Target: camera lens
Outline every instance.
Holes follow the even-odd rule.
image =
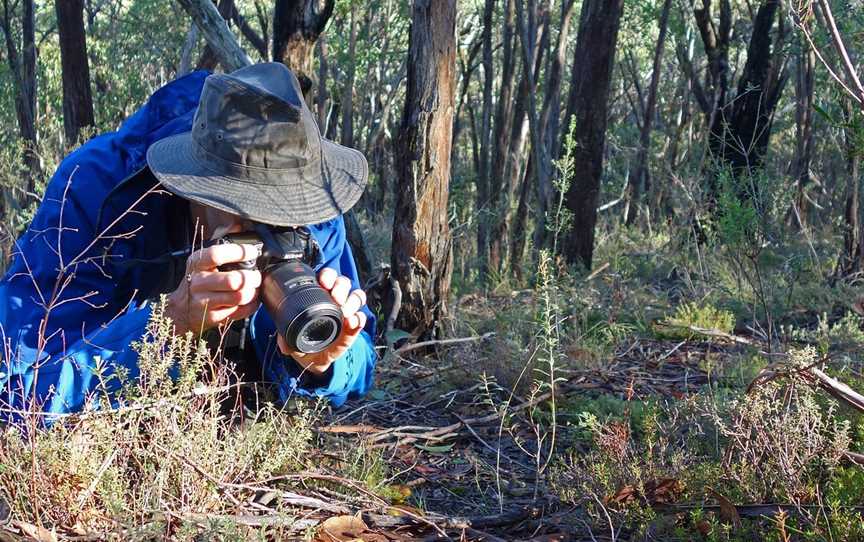
[[[317,344],[327,342],[332,342],[335,338],[337,330],[336,324],[330,318],[318,318],[320,319],[310,321],[306,326],[301,329],[299,335],[303,342],[310,344]]]
[[[278,331],[291,350],[304,353],[314,353],[322,351],[332,344],[339,335],[342,327],[342,311],[333,301],[329,294],[319,286],[312,269],[304,263],[297,261],[281,261],[270,266],[263,272],[262,297],[265,307],[273,319]]]

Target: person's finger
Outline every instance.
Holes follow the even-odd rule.
[[[285,341],[281,333],[277,335],[277,345],[280,351],[284,355],[291,355],[292,352]]]
[[[330,291],[330,294],[334,301],[340,306],[344,305],[346,302],[352,285],[350,279],[344,276],[340,276],[336,279],[335,283]]]
[[[341,308],[343,316],[349,316],[359,311],[362,306],[366,304],[366,295],[364,291],[360,289],[356,289],[350,293],[344,304],[342,304]]]
[[[324,268],[320,270],[318,277],[319,283],[321,287],[328,291],[332,290],[336,281],[339,276],[338,272],[331,268]]]
[[[212,271],[202,271],[194,273],[191,280],[190,289],[193,293],[215,291],[238,291],[244,288],[256,288],[260,287],[262,279],[260,271],[256,270],[235,270],[226,272]]]
[[[366,313],[358,311],[349,317],[348,327],[350,332],[358,331],[363,329],[367,320]]]
[[[258,258],[259,254],[259,248],[255,245],[241,245],[229,243],[215,245],[195,251],[190,256],[187,264],[187,268],[190,272],[195,271],[212,271],[221,266],[226,264],[254,260]]]
[[[235,307],[242,304],[244,295],[242,290],[240,291],[214,292],[207,292],[193,295],[192,300],[194,304],[200,307],[204,310],[213,310],[228,307]],[[247,304],[251,299],[246,300]]]
[[[223,322],[227,320],[240,320],[252,316],[258,308],[260,304],[257,300],[244,305],[234,306],[208,311],[205,317],[205,321],[212,326]]]
[[[260,302],[256,299],[251,302],[238,306],[234,312],[230,314],[229,318],[232,320],[241,320],[247,318],[251,316],[256,312],[260,305]]]

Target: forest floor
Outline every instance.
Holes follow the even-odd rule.
[[[585,278],[555,271],[548,261],[540,267],[533,287],[505,282],[482,292],[458,285],[445,328],[447,339],[423,346],[392,332],[377,369],[375,390],[337,409],[297,400],[280,409],[264,401],[260,409],[226,408],[233,386],[193,344],[168,335],[158,321],[152,325],[153,345],[142,347],[142,384],[128,390],[127,407],[70,417],[47,431],[6,430],[0,439],[0,541],[11,540],[404,540],[863,540],[864,424],[853,393],[826,384],[833,376],[857,390],[864,388],[861,359],[864,337],[854,282],[828,282],[766,256],[762,273],[771,277],[770,305],[776,314],[770,343],[758,300],[728,268],[712,264],[712,276],[701,276],[659,251],[625,251],[617,247],[598,256],[609,263]],[[187,360],[176,379],[168,376],[168,369],[176,358]],[[213,374],[203,385],[200,374]]]

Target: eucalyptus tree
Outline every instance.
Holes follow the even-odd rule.
[[[397,322],[401,329],[422,333],[434,331],[445,314],[452,268],[451,240],[448,222],[448,198],[453,120],[455,102],[456,40],[455,32],[456,0],[414,0],[408,52],[407,90],[398,141],[398,171],[391,260],[394,277],[398,280],[402,293],[402,305]]]

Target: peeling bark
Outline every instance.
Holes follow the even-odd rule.
[[[447,220],[448,196],[455,90],[455,63],[456,47],[455,32],[456,0],[414,0],[409,45],[408,75],[405,106],[398,141],[398,179],[395,188],[395,216],[393,229],[392,268],[402,290],[402,307],[397,323],[400,328],[419,334],[434,332],[446,310],[452,267],[452,244]]]

